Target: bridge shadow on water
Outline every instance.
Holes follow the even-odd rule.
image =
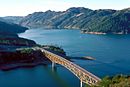
[[[58,67],[56,65],[54,69],[53,70],[50,66],[46,66],[45,68],[47,73],[50,75],[51,75],[51,77],[55,80],[58,85],[58,87],[73,87],[70,85],[62,78],[61,77],[58,73],[58,69],[57,71]],[[64,75],[64,74],[63,73],[63,75]]]

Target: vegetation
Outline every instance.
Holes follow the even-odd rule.
[[[66,53],[63,49],[63,48],[56,45],[42,45],[44,46],[40,46],[48,50],[60,53],[61,54],[66,55]]]
[[[121,75],[117,75],[113,77],[111,77],[107,76],[102,79],[102,81],[97,85],[99,86],[91,86],[94,87],[130,87],[130,76]]]
[[[10,45],[19,46],[35,46],[36,44],[34,41],[22,38],[18,37],[0,37],[0,44],[3,45],[8,45],[12,46]]]
[[[19,50],[21,52],[19,53],[24,53],[31,54],[34,50],[31,48],[23,48]]]
[[[30,53],[32,54],[26,53],[22,53],[19,51],[12,52],[6,51],[8,52],[0,52],[0,65],[3,64],[11,64],[20,63],[27,62],[25,63],[32,62],[33,62],[33,61],[35,57],[34,56],[34,54]]]
[[[47,58],[45,58],[45,57],[42,53],[42,52],[38,50],[34,50],[31,48],[20,48],[22,49],[18,49],[15,51],[3,51],[1,52],[0,50],[0,65],[3,64],[3,65],[10,64],[22,63],[20,64],[25,63],[32,63],[37,62],[35,63],[40,62],[42,62],[47,60]]]
[[[51,10],[44,12],[36,12],[25,17],[21,20],[19,24],[27,27],[34,28],[40,28],[38,27],[53,29],[51,28],[58,29],[80,29],[87,30],[84,32],[95,32],[110,33],[123,34],[130,33],[130,8],[121,10],[102,9],[97,10],[93,10],[81,7],[77,8],[74,7],[62,12],[49,11]]]
[[[11,23],[13,23],[17,24],[22,20],[23,16],[5,16],[7,17],[2,17],[3,19]]]
[[[40,50],[33,50],[35,49],[28,47],[30,48],[16,48],[16,50],[10,51],[0,51],[0,65],[3,64],[8,64],[23,63],[30,63],[37,62],[35,63],[40,62],[48,61],[48,60],[43,54]],[[43,47],[48,50],[51,51],[59,53],[59,56],[61,54],[65,55],[65,54],[64,50],[59,47],[52,46],[50,45],[39,46],[41,45],[38,46]]]
[[[87,32],[96,32],[111,33],[118,33],[122,34],[129,33],[130,31],[130,20],[129,22],[130,14],[130,10],[126,9],[128,10],[125,9],[124,10],[118,11],[116,11],[116,12],[112,14],[99,17],[95,16],[96,17],[92,17],[91,21],[89,21],[89,24],[85,25],[84,30],[85,28]]]
[[[3,33],[8,34],[9,33],[14,34],[23,32],[28,29],[26,28],[16,24],[4,22],[0,20],[0,33]]]

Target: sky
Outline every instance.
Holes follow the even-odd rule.
[[[25,16],[34,12],[36,12],[43,11],[43,12],[48,10],[59,11],[64,11],[69,8],[72,7],[84,7],[92,9],[116,9],[118,10],[130,7],[130,0],[0,0],[0,15],[1,17],[6,16]]]

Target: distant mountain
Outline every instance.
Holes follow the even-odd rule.
[[[47,10],[49,11],[43,12],[36,12],[32,14],[28,14],[30,15],[24,17],[19,23],[20,25],[31,28],[41,28],[39,27],[51,29],[53,28],[60,29],[79,29],[83,30],[83,32],[87,33],[92,32],[109,33],[117,33],[119,34],[130,33],[130,8],[125,9],[121,10],[102,9],[96,10],[92,10],[87,8],[79,7],[72,7],[74,8],[70,8],[65,11],[58,12]]]
[[[5,21],[6,19],[6,22],[17,24],[19,24],[19,22],[25,17],[21,16],[5,16],[7,17],[2,17]]]
[[[97,32],[108,33],[121,34],[125,34],[130,33],[130,9],[124,9],[122,10],[116,11],[113,13],[109,15],[98,17],[92,17],[91,21],[90,21],[87,23],[86,23],[84,28],[86,33],[93,32]],[[98,12],[100,12],[99,10]]]
[[[11,23],[6,20],[5,20],[2,18],[0,18],[0,33],[4,33],[6,34],[10,33],[13,34],[24,32],[26,30],[28,29],[26,28],[16,24]]]
[[[4,22],[7,23],[12,24],[12,22],[8,22],[10,21],[3,19],[5,18],[0,17],[0,22]]]
[[[22,21],[21,20],[20,25],[25,26],[31,28],[37,28],[41,27],[46,28],[65,28],[69,25],[73,25],[70,23],[73,23],[73,21],[69,21],[69,22],[68,24],[68,20],[70,20],[75,17],[76,19],[77,17],[78,16],[84,14],[86,14],[92,11],[89,9],[84,8],[80,7],[81,8],[71,8],[65,11],[61,12],[57,12],[48,10],[49,11],[43,12],[36,12],[32,14],[27,15],[29,16],[24,17]]]

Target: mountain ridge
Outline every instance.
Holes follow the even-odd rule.
[[[44,12],[35,12],[26,16],[20,20],[18,24],[24,26],[24,27],[33,28],[37,28],[54,29],[79,29],[84,31],[81,31],[85,33],[90,32],[95,32],[108,33],[123,34],[130,33],[130,20],[129,22],[130,16],[130,8],[126,8],[121,10],[105,9],[93,10],[88,8],[80,7],[74,7],[70,8],[65,11],[53,11],[49,10]]]

